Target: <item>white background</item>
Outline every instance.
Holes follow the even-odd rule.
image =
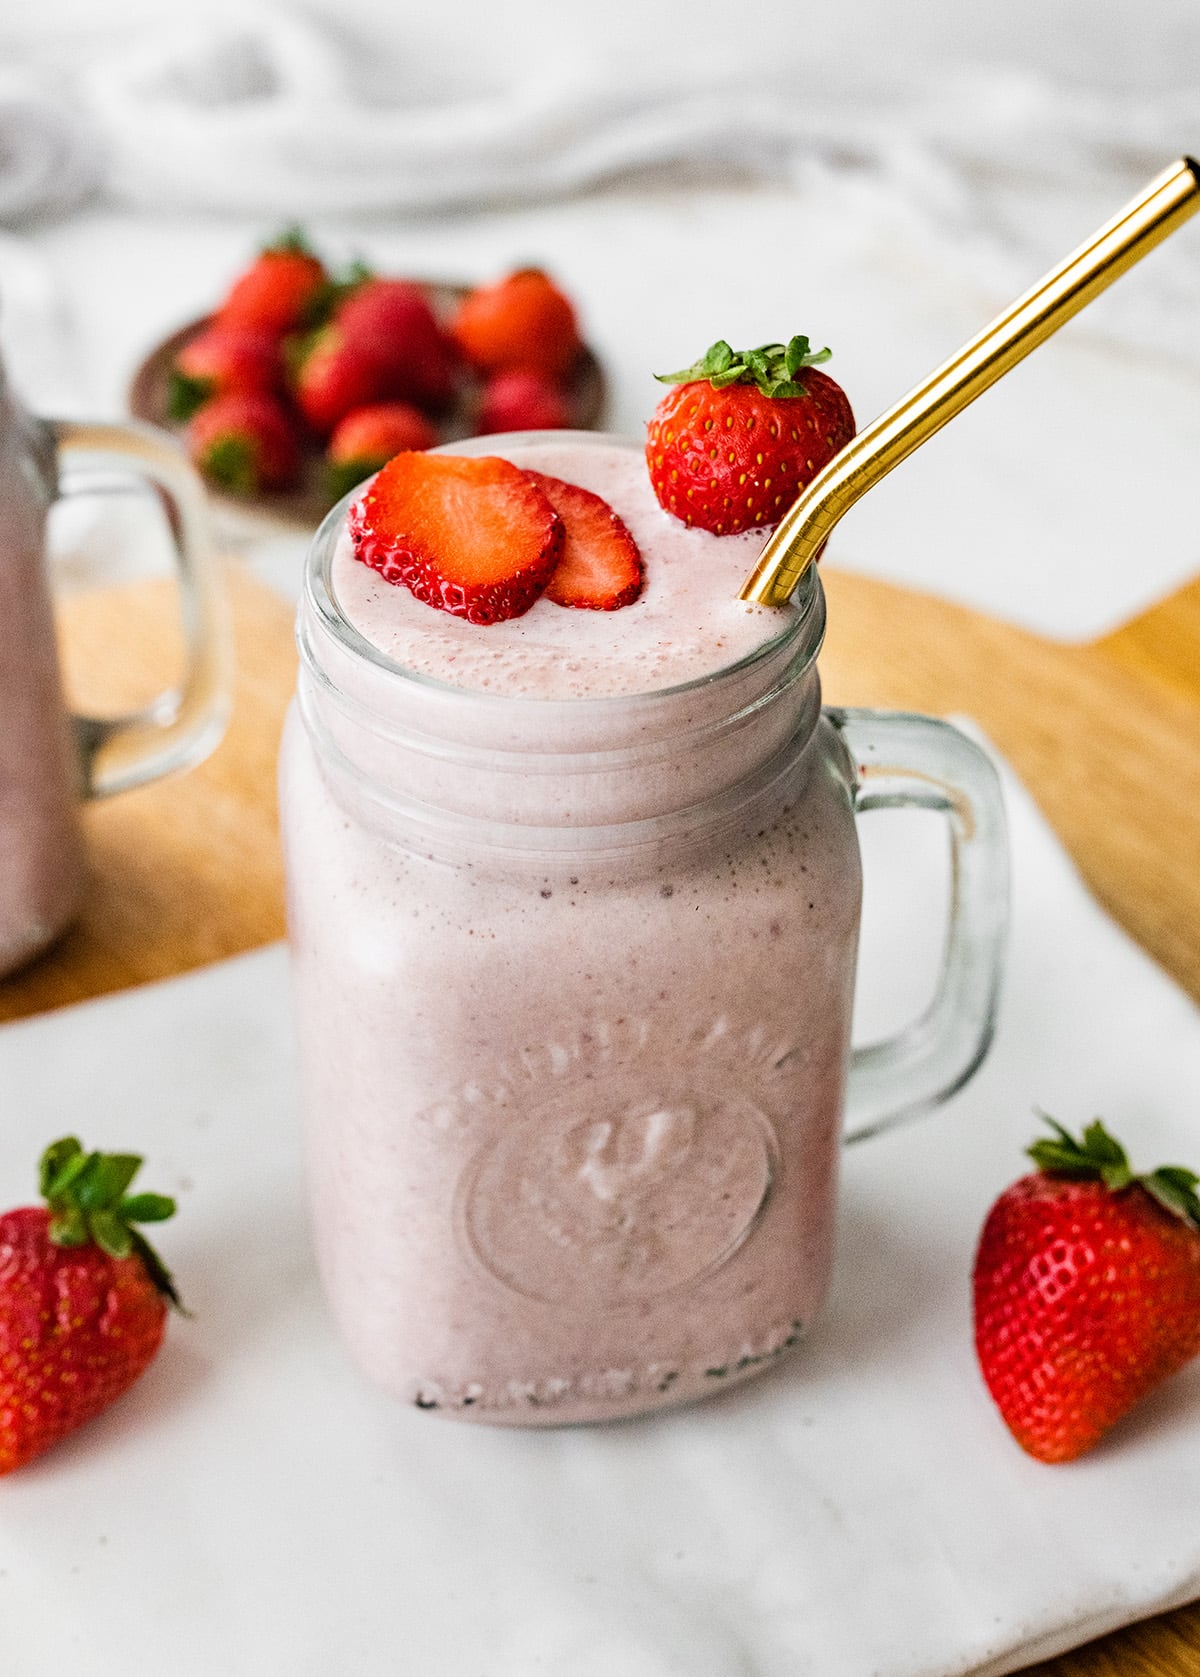
[[[988,6],[696,1],[601,7],[517,0],[513,5],[152,5],[147,0],[57,1],[0,15],[0,78],[21,74],[97,123],[110,188],[78,212],[26,222],[0,241],[1,338],[21,384],[40,406],[119,413],[132,369],[156,337],[210,305],[258,239],[298,212],[330,251],[417,273],[481,279],[525,259],[545,263],[569,286],[611,377],[613,426],[636,433],[659,394],[649,373],[688,362],[718,335],[740,343],[805,333],[831,346],[861,424],[895,399],[1184,149],[1200,150],[1200,9],[1188,0],[1116,5],[1010,0]],[[1200,564],[1200,524],[1190,486],[1200,445],[1200,225],[1192,224],[866,499],[835,534],[832,562],[949,595],[1052,635],[1082,640],[1103,632],[1188,580]],[[278,37],[289,25],[321,26],[330,82],[319,125],[310,91],[267,110],[270,78],[244,42]],[[414,132],[435,138],[421,165],[373,171],[356,146],[365,122],[393,135],[396,158],[410,157]],[[661,130],[686,121],[704,132],[684,158],[604,172],[604,158],[662,155]],[[284,589],[294,588],[302,542],[254,551]],[[511,166],[481,132],[527,141]],[[328,209],[353,193],[375,207],[348,219]],[[163,91],[187,111],[183,130],[161,113]],[[531,184],[562,164],[567,190]],[[612,121],[622,101],[637,108],[637,123]]]

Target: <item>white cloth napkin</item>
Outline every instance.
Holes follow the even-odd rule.
[[[85,1645],[89,1677],[125,1677],[131,1657],[178,1677],[256,1677],[352,1670],[364,1677],[436,1671],[440,1677],[801,1677],[993,1677],[1200,1592],[1200,1363],[1177,1377],[1087,1459],[1059,1469],[1031,1462],[1008,1437],[978,1377],[971,1351],[968,1274],[987,1205],[1021,1169],[1037,1102],[1073,1126],[1102,1111],[1143,1164],[1200,1159],[1200,1019],[1194,1006],[1095,906],[1027,795],[1009,778],[1015,893],[1014,939],[999,1034],[985,1069],[948,1107],[918,1125],[852,1149],[845,1163],[838,1270],[826,1316],[793,1358],[757,1383],[685,1412],[613,1427],[522,1434],[462,1425],[395,1407],[351,1372],[321,1307],[304,1225],[285,953],[278,947],[168,983],[0,1029],[0,1204],[27,1200],[40,1145],[63,1132],[146,1153],[145,1186],[179,1195],[182,1214],[160,1237],[196,1319],[174,1322],[157,1364],[119,1406],[50,1456],[6,1481],[0,1504],[0,1662],[14,1673],[75,1666]],[[863,823],[872,891],[889,900],[908,892],[913,854],[894,829]],[[870,942],[876,1023],[909,988],[911,953],[882,920]]]
[[[379,33],[369,95],[364,94],[361,60],[340,28],[280,7],[254,5],[206,26],[152,34],[138,46],[102,57],[85,77],[92,108],[113,149],[113,185],[134,203],[303,215],[436,210],[559,196],[633,170],[675,165],[719,166],[802,183],[816,175],[846,179],[844,219],[881,225],[902,212],[918,220],[931,257],[1005,301],[1064,251],[1064,233],[1086,203],[1104,220],[1130,193],[1185,149],[1200,150],[1200,94],[1191,80],[1152,95],[1065,86],[1030,71],[940,65],[922,76],[839,85],[837,73],[811,76],[781,14],[778,51],[666,77],[661,63],[597,56],[548,65],[532,50],[525,77],[478,93],[459,86],[456,55],[447,54],[438,82],[413,87],[394,28]],[[1124,339],[1200,362],[1200,335],[1195,330],[1195,248],[1159,258],[1153,279],[1107,309],[1108,327]],[[856,180],[876,189],[855,193]]]
[[[0,225],[20,226],[42,214],[72,208],[96,189],[104,172],[103,148],[90,122],[72,107],[42,90],[32,78],[7,69],[0,71]]]

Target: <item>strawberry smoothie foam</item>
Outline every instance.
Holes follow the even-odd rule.
[[[594,491],[618,511],[648,563],[642,594],[633,604],[615,612],[568,609],[542,596],[526,613],[486,628],[432,609],[355,559],[348,535],[338,544],[332,583],[345,614],[367,640],[408,670],[463,687],[512,696],[554,698],[592,698],[646,692],[692,681],[744,656],[778,631],[779,615],[774,609],[745,606],[737,600],[738,588],[760,553],[764,538],[760,530],[721,539],[682,523],[658,505],[641,454],[582,442],[513,445],[488,438],[486,451]]]
[[[654,501],[640,449],[571,434],[537,441],[488,438],[488,451],[594,490],[614,506],[636,537],[647,568],[642,598],[617,612],[570,610],[541,598],[524,616],[481,628],[428,607],[358,562],[336,517],[316,538],[298,628],[303,668],[281,755],[281,787],[315,1233],[322,1275],[337,1319],[360,1365],[381,1384],[415,1405],[491,1422],[538,1424],[606,1419],[708,1395],[773,1364],[809,1326],[827,1287],[860,900],[850,760],[822,716],[815,659],[825,619],[815,575],[788,610],[748,610],[734,597],[763,540],[687,530]]]

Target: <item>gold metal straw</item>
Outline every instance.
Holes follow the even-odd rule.
[[[863,494],[1200,208],[1200,164],[1185,156],[1152,181],[1140,195],[953,356],[857,436],[809,483],[767,542],[739,597],[763,605],[783,605],[841,517]]]

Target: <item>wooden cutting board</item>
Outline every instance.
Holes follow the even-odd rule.
[[[1080,648],[1058,645],[937,599],[826,568],[830,630],[821,665],[829,701],[974,716],[1032,791],[1100,902],[1200,1001],[1200,579],[1107,639]],[[0,1019],[10,1019],[175,974],[283,936],[284,916],[275,801],[275,755],[295,672],[290,609],[236,569],[229,575],[238,668],[231,725],[218,751],[194,772],[88,808],[84,814],[95,879],[82,920],[52,954],[0,987]],[[98,711],[139,704],[167,682],[180,655],[172,592],[165,584],[143,583],[67,598],[61,624],[67,685],[74,699]],[[1200,1677],[1199,1605],[1140,1625],[1035,1669],[1047,1677]]]

